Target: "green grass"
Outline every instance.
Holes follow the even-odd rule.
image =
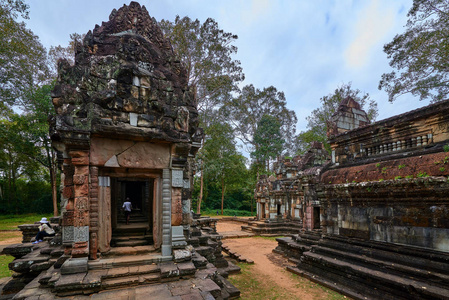
[[[262,236],[257,238],[261,238],[263,239],[276,241],[277,238],[281,238],[285,236],[276,236],[270,237]]]
[[[251,216],[251,211],[240,210],[224,209],[223,212],[223,216],[249,216],[247,217],[255,216],[256,214],[255,210]],[[218,211],[216,210],[208,209],[204,209],[201,211],[201,215],[204,216],[209,216],[214,217],[212,216],[217,216],[216,212]],[[221,209],[218,209],[219,213],[219,216],[221,216]]]
[[[228,279],[231,283],[239,289],[241,293],[241,299],[298,299],[297,295],[278,286],[267,277],[263,277],[254,270],[254,265],[250,265],[243,263],[236,263],[241,269],[241,274],[230,275]],[[296,287],[304,291],[304,295],[310,295],[312,299],[327,299],[338,300],[347,299],[346,297],[334,291],[292,273],[285,271],[287,273],[292,277]]]
[[[8,265],[9,263],[13,261],[14,257],[13,256],[5,255],[0,255],[0,278],[8,277],[12,276],[12,271],[9,270]]]
[[[24,215],[0,215],[0,230],[16,230],[18,225],[27,224],[32,224],[39,220],[43,217],[47,217],[48,220],[52,215],[27,214],[22,214]]]

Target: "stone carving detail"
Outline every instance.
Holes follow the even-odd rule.
[[[81,227],[74,227],[74,241],[77,242],[84,242],[89,241],[89,226],[83,226]]]
[[[74,226],[63,226],[62,229],[63,242],[64,244],[69,243],[73,243],[74,241]]]
[[[187,214],[190,213],[190,209],[191,205],[189,204],[191,204],[189,200],[185,200],[187,201],[182,201],[182,212],[183,214]]]
[[[184,187],[183,172],[183,170],[172,170],[172,187]]]
[[[183,182],[183,188],[188,189],[190,189],[190,180],[188,179],[184,179]]]
[[[88,198],[86,197],[80,197],[76,199],[76,208],[79,209],[84,210],[88,210],[89,206],[88,208]]]

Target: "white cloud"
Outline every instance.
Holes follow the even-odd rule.
[[[356,29],[356,35],[345,52],[345,57],[347,65],[351,68],[362,68],[367,64],[373,51],[390,31],[393,27],[395,18],[394,10],[390,9],[385,9],[383,3],[381,6],[379,0],[371,0],[371,2],[359,15],[357,21],[354,25]]]

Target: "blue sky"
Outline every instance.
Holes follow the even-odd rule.
[[[377,89],[380,78],[383,73],[391,71],[386,55],[383,51],[383,45],[391,41],[395,34],[402,33],[407,19],[406,15],[412,4],[411,0],[240,0],[144,0],[139,3],[146,6],[151,16],[158,20],[164,19],[173,20],[176,15],[185,16],[203,21],[209,17],[214,18],[223,30],[238,35],[238,40],[235,44],[239,49],[234,58],[240,60],[246,77],[244,85],[251,83],[260,88],[272,85],[285,93],[289,108],[295,110],[298,118],[297,132],[305,130],[307,117],[313,109],[317,108],[321,97],[330,93],[338,86],[351,81],[353,87],[369,93],[378,103],[379,111],[379,120],[429,104],[429,101],[420,101],[410,95],[404,95],[392,104],[388,102],[386,93]],[[107,20],[112,9],[120,7],[127,2],[115,0],[57,0],[30,1],[30,20],[27,20],[28,27],[36,34],[47,49],[52,45],[67,45],[71,32],[84,33]]]

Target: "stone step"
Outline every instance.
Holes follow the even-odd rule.
[[[117,226],[113,231],[113,235],[124,235],[129,234],[127,235],[132,235],[132,233],[142,233],[146,234],[147,233],[151,233],[149,224],[144,222],[138,222],[140,223],[121,224],[117,224]]]
[[[138,240],[143,239],[152,240],[153,236],[148,234],[147,235],[137,236],[117,236],[112,238],[112,240],[119,241],[123,241]]]
[[[434,251],[430,254],[426,249],[416,248],[411,254],[410,249],[406,249],[400,245],[387,245],[370,242],[368,243],[362,241],[348,240],[348,242],[344,242],[334,238],[325,238],[320,243],[321,246],[334,249],[344,249],[348,252],[354,253],[395,264],[402,264],[411,267],[428,271],[440,273],[449,276],[449,255],[445,253],[438,253]]]
[[[397,275],[407,274],[407,277],[411,279],[422,280],[429,282],[429,281],[436,285],[443,284],[445,287],[449,281],[449,277],[448,275],[435,272],[431,272],[422,268],[423,267],[417,268],[412,266],[413,263],[409,260],[404,262],[399,261],[386,261],[382,259],[375,259],[365,254],[366,252],[362,254],[358,254],[351,252],[347,249],[341,250],[317,245],[312,247],[312,252],[332,258],[353,263],[361,266],[370,267],[381,268],[383,272],[390,274]],[[375,252],[371,248],[370,251]]]
[[[144,246],[122,247],[115,247],[111,248],[109,252],[102,254],[103,259],[104,258],[112,258],[124,256],[138,255],[155,254],[158,252],[153,245],[144,245]]]
[[[141,239],[133,239],[126,241],[119,241],[111,242],[112,245],[116,247],[128,247],[141,246],[148,245],[152,244],[152,240],[148,240],[148,239],[143,238]]]
[[[117,257],[106,258],[102,258],[98,260],[94,261],[89,261],[88,266],[90,270],[109,269],[111,268],[126,267],[144,265],[149,265],[166,261],[170,260],[172,256],[163,256],[158,253],[150,253],[152,254],[130,255],[125,255]]]
[[[425,281],[418,280],[386,273],[379,269],[370,268],[335,259],[335,258],[324,256],[310,251],[304,253],[302,261],[298,267],[310,273],[313,273],[315,277],[333,281],[344,286],[348,289],[365,296],[366,297],[376,299],[410,299],[412,294],[414,299],[449,299],[449,290],[444,288],[432,285]],[[347,281],[349,273],[351,280]]]

